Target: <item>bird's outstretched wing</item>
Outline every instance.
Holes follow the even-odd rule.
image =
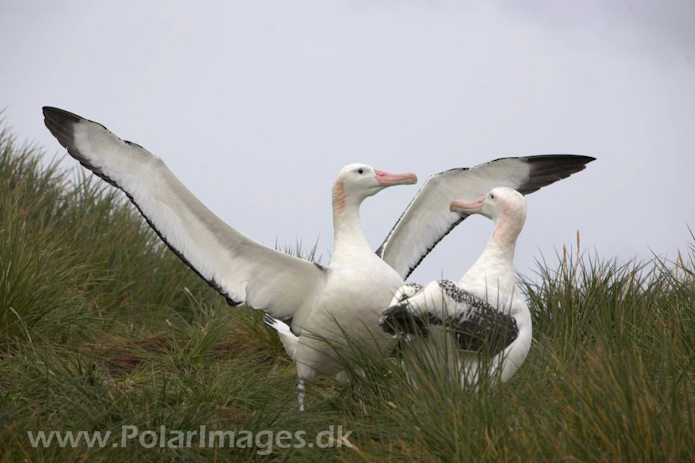
[[[280,319],[289,318],[321,288],[325,280],[324,272],[316,265],[267,247],[250,239],[227,225],[198,200],[167,167],[163,161],[135,143],[122,140],[101,125],[60,109],[45,106],[43,110],[46,126],[70,155],[95,174],[124,192],[163,241],[190,267],[225,297],[230,305],[245,305],[264,310]]]
[[[456,199],[471,200],[476,199],[496,187],[511,187],[524,194],[531,193],[582,170],[596,158],[574,155],[540,155],[534,156],[499,159],[470,168],[460,168],[452,169],[430,176],[405,210],[377,251],[378,255],[401,275],[404,281],[441,240],[467,217],[449,211],[449,204]]]

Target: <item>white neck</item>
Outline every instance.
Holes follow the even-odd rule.
[[[519,225],[516,221],[504,217],[496,222],[496,228],[485,249],[482,254],[460,281],[461,286],[468,288],[475,288],[488,294],[490,302],[494,303],[497,295],[502,296],[510,295],[514,289],[515,281],[513,262],[516,240],[524,222]]]
[[[333,264],[365,254],[374,254],[365,237],[361,224],[359,210],[362,199],[351,198],[345,196],[344,192],[335,190],[340,187],[336,183],[333,194],[333,220],[334,236],[333,249],[331,263]]]

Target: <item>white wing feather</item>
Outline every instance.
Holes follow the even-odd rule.
[[[226,224],[199,201],[166,166],[162,160],[138,145],[122,140],[99,124],[55,108],[44,108],[45,123],[56,138],[78,161],[108,182],[124,191],[164,242],[195,271],[223,295],[231,305],[243,304],[266,311],[281,319],[289,318],[312,297],[324,283],[324,272],[314,264],[272,249],[250,239]]]
[[[494,188],[503,186],[516,189],[524,194],[529,194],[545,186],[567,177],[584,169],[586,164],[595,159],[591,157],[570,155],[542,155],[536,156],[498,159],[469,169],[465,168],[453,169],[430,176],[405,210],[377,252],[379,256],[400,274],[404,281],[434,247],[452,230],[468,216],[449,212],[449,204],[456,199],[473,200],[485,194]]]

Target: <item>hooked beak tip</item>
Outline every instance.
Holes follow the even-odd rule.
[[[386,186],[404,185],[408,185],[417,183],[417,179],[416,175],[412,173],[398,174],[393,174],[382,171],[377,170],[377,180],[381,186],[388,187]]]
[[[454,213],[463,214],[477,214],[481,213],[483,207],[485,202],[485,197],[484,195],[472,201],[466,201],[458,199],[451,202],[449,208],[450,212]]]
[[[415,174],[409,173],[403,175],[403,180],[399,182],[398,183],[398,184],[405,185],[409,185],[416,184],[417,182],[417,178]]]

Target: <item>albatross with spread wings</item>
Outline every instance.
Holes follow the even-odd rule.
[[[124,192],[163,241],[200,276],[224,296],[230,305],[244,305],[263,310],[271,316],[268,320],[279,332],[287,351],[297,363],[300,410],[304,408],[304,382],[316,374],[337,375],[343,370],[322,338],[339,340],[345,333],[367,342],[373,339],[380,348],[388,343],[390,337],[377,326],[381,312],[409,274],[423,258],[462,218],[448,210],[449,201],[459,198],[475,198],[495,186],[504,185],[528,193],[582,170],[593,157],[556,155],[501,159],[469,169],[455,169],[430,177],[400,219],[376,255],[370,248],[361,227],[359,209],[363,200],[389,186],[416,183],[414,174],[390,174],[363,164],[351,164],[341,170],[332,189],[334,240],[331,263],[325,268],[267,247],[247,237],[226,224],[202,204],[177,178],[160,159],[137,144],[120,139],[101,125],[61,109],[44,107],[45,125],[75,159],[98,176]],[[291,326],[282,323],[291,319]]]

